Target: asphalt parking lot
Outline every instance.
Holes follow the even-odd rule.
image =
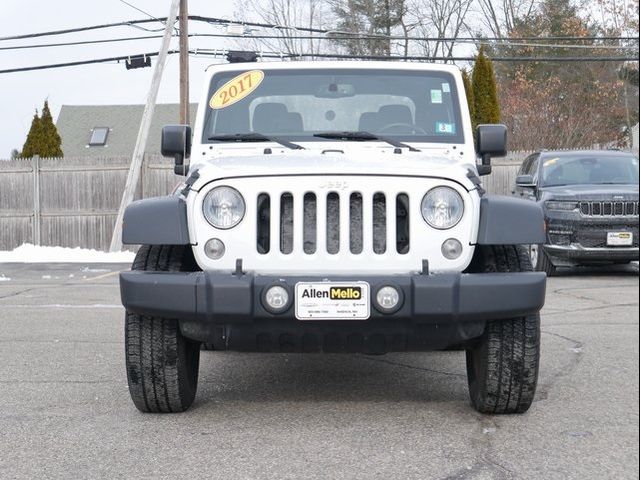
[[[543,318],[543,351],[537,400],[525,416],[491,417],[475,413],[468,404],[463,352],[396,354],[379,357],[336,355],[273,355],[202,352],[199,394],[192,409],[183,414],[163,416],[141,414],[134,408],[127,391],[123,351],[123,311],[119,303],[117,272],[127,265],[0,264],[0,470],[1,478],[158,478],[291,479],[533,479],[638,478],[638,265],[615,269],[580,269],[550,280]]]

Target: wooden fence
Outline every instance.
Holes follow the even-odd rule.
[[[130,163],[129,157],[93,158],[65,158],[63,159],[27,159],[0,161],[0,250],[10,250],[24,243],[69,247],[78,247],[108,250]],[[174,175],[172,161],[158,156],[146,156],[135,198],[142,198],[167,195],[181,179]],[[489,193],[510,194],[518,166],[528,153],[513,152],[507,159],[496,159],[492,175],[482,178]]]
[[[102,250],[108,249],[130,162],[129,157],[103,158],[70,158],[62,159],[24,159],[0,162],[0,250],[9,250],[24,243],[58,246],[92,248]],[[180,180],[174,175],[172,165],[168,160],[158,156],[145,158],[135,198],[167,195]]]

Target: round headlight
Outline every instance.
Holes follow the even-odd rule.
[[[429,191],[422,200],[421,209],[424,220],[432,227],[438,229],[448,229],[454,227],[462,218],[464,211],[464,203],[462,198],[458,192],[452,188],[448,187],[436,187]]]
[[[219,229],[229,229],[234,227],[243,219],[245,212],[245,203],[241,194],[236,190],[230,187],[224,186],[213,188],[206,196],[203,202],[203,212],[206,219],[211,225]]]

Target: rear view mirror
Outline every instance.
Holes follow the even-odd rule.
[[[480,156],[482,160],[482,165],[478,166],[479,175],[485,175],[491,173],[490,161],[492,157],[499,157],[507,155],[507,129],[505,125],[499,124],[483,124],[477,126],[477,152]]]
[[[522,187],[535,187],[534,177],[531,175],[518,175],[516,178],[516,185]]]
[[[355,87],[350,84],[340,84],[332,83],[332,84],[321,86],[317,91],[315,95],[318,98],[340,98],[351,97],[355,96]]]
[[[162,128],[161,149],[162,155],[166,157],[173,157],[175,162],[174,168],[174,172],[179,175],[186,175],[188,167],[184,165],[184,160],[190,158],[191,148],[191,127],[188,125],[169,125]]]

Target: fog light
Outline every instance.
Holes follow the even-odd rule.
[[[216,238],[212,238],[205,243],[204,250],[206,256],[214,260],[220,259],[225,253],[225,247],[224,243],[220,240]]]
[[[462,253],[463,248],[461,243],[456,239],[451,238],[444,241],[441,248],[442,253],[444,257],[450,260],[458,259]]]
[[[265,293],[263,298],[265,307],[272,313],[280,313],[287,309],[289,305],[289,293],[287,289],[282,286],[276,285],[268,288]]]
[[[391,313],[397,310],[401,304],[402,297],[400,292],[397,288],[390,286],[386,286],[379,288],[376,294],[376,302],[378,309],[385,313]]]

